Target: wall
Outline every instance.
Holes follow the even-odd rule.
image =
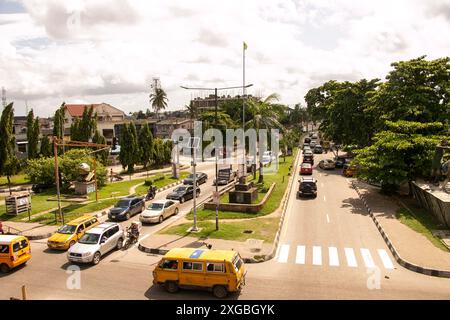
[[[414,197],[424,209],[426,209],[430,214],[434,215],[437,220],[441,223],[447,226],[447,228],[450,228],[450,200],[446,201],[438,198],[430,192],[426,191],[418,186],[414,181],[413,184],[413,191]]]

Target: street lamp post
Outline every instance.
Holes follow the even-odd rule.
[[[216,88],[195,88],[191,87],[181,86],[181,88],[188,90],[201,90],[210,91],[214,90],[215,100],[215,126],[218,126],[217,120],[218,122],[218,91],[221,90],[239,89],[242,88],[244,89],[253,86],[253,84],[250,84],[243,87],[241,86]],[[219,195],[218,186],[218,151],[216,146],[215,151],[215,172],[216,180],[215,187],[216,209],[216,230],[219,230],[219,217],[218,213],[219,209],[219,200],[218,193]],[[242,142],[244,147],[243,152],[245,155],[245,139]],[[245,136],[245,132],[244,134],[244,138]],[[194,178],[195,180],[195,173]],[[195,193],[194,196],[195,199]],[[244,175],[244,170],[243,173]],[[195,216],[194,219],[195,221]]]

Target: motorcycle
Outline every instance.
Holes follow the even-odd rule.
[[[158,188],[154,187],[151,186],[148,191],[145,198],[145,201],[153,200],[155,197],[157,189]]]
[[[138,242],[140,234],[140,224],[135,222],[133,222],[131,227],[126,228],[126,238],[123,247],[124,250],[127,250],[130,246],[135,244]],[[136,226],[134,226],[135,230],[134,232],[133,230],[133,224],[136,224]]]

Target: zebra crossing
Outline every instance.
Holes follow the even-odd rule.
[[[387,251],[383,249],[374,250],[371,254],[371,250],[364,248],[355,249],[347,247],[339,250],[337,247],[331,247],[313,246],[309,247],[302,245],[292,246],[288,244],[283,244],[278,247],[278,252],[276,256],[276,262],[281,264],[294,263],[300,265],[311,264],[315,266],[320,266],[327,265],[331,267],[335,267],[344,266],[352,268],[362,267],[369,268],[381,267],[381,265],[377,265],[376,261],[381,263],[385,269],[394,269],[394,265]]]

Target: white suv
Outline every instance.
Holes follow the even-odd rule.
[[[107,222],[109,223],[103,223],[89,230],[79,239],[77,243],[68,250],[67,257],[70,262],[89,263],[98,264],[100,261],[102,256],[114,249],[120,250],[123,247],[124,233],[123,229],[120,224]]]

